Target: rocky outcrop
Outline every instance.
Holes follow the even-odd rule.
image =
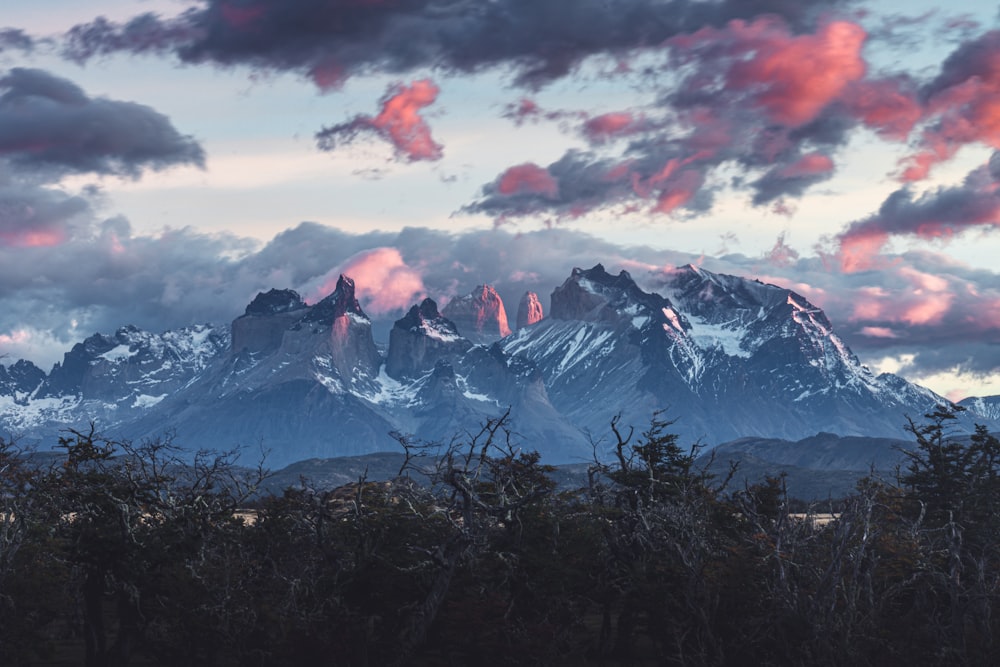
[[[334,292],[312,306],[307,306],[298,294],[291,290],[272,290],[266,293],[259,293],[243,315],[232,323],[232,350],[234,362],[239,369],[252,366],[254,362],[279,352],[285,357],[306,359],[329,355],[331,364],[342,378],[348,379],[360,375],[371,377],[377,375],[381,360],[372,335],[371,324],[356,298],[354,281],[341,274]]]
[[[343,378],[349,380],[360,373],[371,378],[377,375],[381,360],[373,339],[371,323],[362,310],[355,294],[355,285],[353,280],[341,275],[334,293],[315,305],[305,317],[303,321],[329,326],[329,347],[334,366]]]
[[[208,325],[197,325],[159,334],[150,333],[129,325],[119,329],[112,335],[95,334],[75,345],[53,369],[39,392],[39,397],[76,396],[105,402],[129,404],[139,396],[160,396],[180,388],[194,377],[221,352],[229,347],[229,338],[225,331]]]
[[[524,294],[519,303],[516,321],[516,327],[519,329],[532,325],[542,320],[544,316],[543,308],[538,295],[534,292],[529,291]]]
[[[395,378],[413,377],[431,370],[439,360],[446,359],[464,352],[471,347],[471,343],[460,335],[457,326],[439,312],[435,301],[427,297],[418,305],[413,306],[405,316],[395,322],[390,334],[386,370],[387,374]]]
[[[266,293],[259,293],[245,309],[245,314],[232,322],[232,350],[234,355],[247,354],[267,354],[279,348],[285,333],[294,323],[301,319],[307,306],[298,293],[292,290],[281,290],[273,289]]]
[[[615,324],[627,322],[641,312],[654,314],[658,319],[666,316],[663,309],[672,312],[671,302],[660,295],[642,291],[628,273],[623,270],[616,276],[607,273],[601,263],[588,270],[574,268],[569,278],[552,292],[550,316],[555,319],[610,323]]]
[[[267,292],[259,292],[250,304],[245,308],[245,315],[274,315],[280,313],[298,310],[308,307],[296,291],[288,289],[281,290],[277,289],[272,289]]]
[[[40,387],[46,378],[46,374],[34,364],[26,360],[19,360],[9,367],[0,366],[0,395],[17,396],[30,394]]]
[[[468,295],[453,299],[443,308],[442,314],[454,323],[463,337],[475,343],[491,343],[511,334],[506,312],[502,299],[492,285],[479,285]]]

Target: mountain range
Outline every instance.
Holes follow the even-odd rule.
[[[658,410],[686,442],[699,441],[709,446],[742,438],[801,440],[822,433],[902,439],[907,415],[916,419],[945,399],[900,377],[874,373],[858,361],[821,310],[792,290],[748,279],[712,273],[690,265],[671,271],[656,292],[643,291],[625,270],[613,275],[599,265],[576,270],[552,292],[547,313],[536,293],[521,298],[512,331],[500,294],[487,284],[440,307],[430,298],[413,305],[391,328],[386,345],[377,344],[350,277],[342,276],[333,292],[312,305],[287,288],[259,293],[231,325],[199,325],[156,334],[125,326],[112,334],[96,334],[77,344],[47,373],[25,359],[0,368],[0,431],[28,444],[53,443],[61,430],[94,424],[108,436],[136,439],[169,435],[186,449],[267,449],[270,466],[301,460],[399,450],[398,437],[445,443],[477,431],[480,424],[509,410],[515,439],[553,463],[586,461],[607,452],[610,419],[621,414],[621,425],[642,430]],[[1000,398],[968,399],[963,423],[1000,427]]]

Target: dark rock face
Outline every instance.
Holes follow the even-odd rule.
[[[338,318],[346,314],[354,314],[366,318],[355,295],[355,284],[353,280],[341,274],[338,280],[335,291],[310,308],[302,320],[305,323],[329,326]]]
[[[519,303],[516,322],[516,327],[519,329],[535,324],[543,319],[544,313],[542,305],[537,294],[533,292],[529,291],[524,294]]]
[[[30,362],[25,360],[19,360],[9,367],[0,365],[0,396],[4,395],[17,397],[28,395],[39,389],[46,379],[46,373]]]
[[[264,316],[302,309],[307,306],[299,294],[293,290],[287,289],[283,290],[271,289],[266,293],[260,292],[245,309],[245,315],[251,315]]]
[[[234,361],[244,366],[279,352],[293,357],[311,353],[330,355],[334,366],[342,377],[350,377],[358,373],[373,376],[377,374],[381,359],[373,340],[370,322],[362,310],[355,294],[355,285],[352,279],[341,275],[334,292],[312,306],[307,306],[295,291],[289,290],[274,290],[259,294],[247,308],[246,313],[232,322],[232,349]]]
[[[329,335],[329,347],[334,366],[343,378],[351,378],[359,374],[370,376],[376,375],[381,364],[381,358],[374,343],[370,321],[364,313],[355,295],[355,284],[353,280],[341,274],[335,291],[312,307],[303,319],[303,323],[308,323],[313,326],[328,327]]]
[[[162,433],[167,427],[176,431],[176,442],[189,449],[245,447],[246,463],[254,463],[262,447],[269,451],[267,462],[269,466],[282,465],[307,458],[349,455],[398,449],[398,445],[390,434],[394,427],[385,417],[375,412],[362,400],[350,394],[333,392],[313,377],[297,377],[221,394],[209,401],[197,399],[210,387],[216,391],[215,378],[206,378],[206,383],[192,388],[192,392],[175,400],[164,402],[137,422],[125,426],[121,431],[134,438],[137,434]]]
[[[235,355],[269,353],[279,348],[285,331],[295,322],[301,319],[307,306],[298,293],[292,290],[282,290],[272,289],[266,293],[260,292],[245,309],[245,314],[232,322],[232,350]]]
[[[396,321],[390,333],[389,348],[386,363],[386,373],[393,378],[413,377],[433,369],[439,360],[444,360],[464,352],[471,346],[470,342],[459,334],[457,326],[439,312],[436,303],[432,299],[426,298],[418,305],[413,306],[404,317]]]
[[[552,292],[550,316],[555,319],[613,323],[626,322],[632,315],[628,308],[653,311],[665,308],[671,309],[670,301],[657,294],[647,293],[640,289],[627,272],[623,270],[616,276],[607,273],[601,263],[588,270],[574,268],[570,277]]]
[[[489,285],[476,287],[471,294],[453,299],[442,309],[442,314],[453,322],[464,337],[475,343],[490,343],[510,335],[511,331],[509,327],[505,308],[502,299],[493,286]]]

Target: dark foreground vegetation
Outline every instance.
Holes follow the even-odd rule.
[[[111,442],[91,431],[70,433],[62,442],[66,455],[57,465],[41,466],[8,442],[0,445],[0,665],[582,665],[1000,665],[1000,442],[981,428],[966,445],[947,439],[951,410],[942,408],[910,428],[918,446],[896,480],[865,479],[829,523],[791,514],[781,478],[738,489],[694,465],[696,451],[680,448],[667,423],[656,419],[641,435],[612,424],[612,464],[594,464],[587,488],[559,492],[538,456],[515,449],[501,419],[426,458],[423,446],[402,439],[408,461],[394,482],[360,482],[332,490],[302,486],[248,505],[263,474],[235,467],[230,456],[203,455],[183,463],[169,442]]]

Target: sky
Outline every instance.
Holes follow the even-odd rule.
[[[547,297],[575,266],[626,269],[646,289],[657,289],[673,268],[689,263],[792,288],[825,310],[844,340],[872,370],[895,372],[951,398],[1000,394],[1000,14],[998,2],[870,0],[89,0],[38,0],[5,6],[0,18],[0,364],[24,357],[47,369],[82,338],[130,324],[155,331],[236,318],[259,290],[291,287],[313,302],[332,290],[341,272],[351,276],[381,338],[393,320],[424,295],[443,302],[485,283],[495,284],[512,312],[525,289]]]

